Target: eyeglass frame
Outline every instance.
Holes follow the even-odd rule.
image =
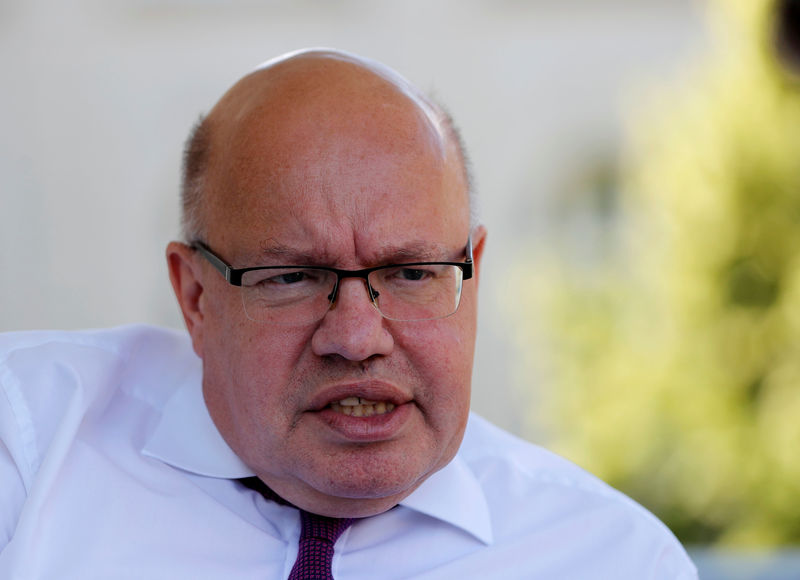
[[[342,269],[325,266],[303,265],[290,265],[260,266],[240,268],[234,268],[210,249],[208,245],[201,241],[195,241],[189,244],[190,248],[199,252],[223,277],[230,285],[242,287],[242,278],[247,272],[261,270],[295,269],[306,270],[319,270],[331,272],[336,275],[336,281],[332,290],[328,297],[330,305],[334,304],[337,298],[341,281],[346,278],[356,278],[363,279],[367,287],[370,300],[382,315],[386,317],[380,310],[376,303],[379,293],[372,288],[368,277],[372,272],[391,268],[421,266],[456,266],[462,270],[462,281],[472,279],[474,272],[472,237],[470,232],[465,249],[465,262],[439,261],[414,262],[395,264],[389,264],[356,270]],[[456,313],[460,304],[460,300],[455,310],[446,317]]]

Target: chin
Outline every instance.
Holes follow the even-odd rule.
[[[328,490],[316,498],[312,505],[303,509],[332,517],[353,517],[358,518],[369,517],[383,513],[393,508],[409,495],[420,485],[422,480],[413,485],[390,490],[386,489],[379,490],[374,488],[368,489],[361,489],[348,486]]]
[[[359,456],[346,462],[338,462],[336,467],[325,471],[315,488],[327,496],[338,498],[345,502],[384,503],[391,504],[376,513],[391,508],[418,488],[427,478],[449,462],[450,456],[446,461],[430,462],[408,461],[408,457],[414,457],[413,452],[409,452],[402,457],[380,458]]]

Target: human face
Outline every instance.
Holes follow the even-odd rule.
[[[389,509],[450,461],[460,445],[467,418],[475,332],[477,279],[465,282],[460,309],[450,318],[415,322],[385,320],[371,304],[364,283],[357,279],[343,279],[335,306],[317,323],[293,326],[273,326],[250,321],[244,313],[238,288],[231,287],[198,256],[188,257],[201,290],[197,300],[199,315],[190,327],[195,346],[203,361],[205,398],[213,420],[232,449],[278,494],[303,509],[334,516],[369,516]],[[246,143],[217,165],[217,184],[227,192],[210,204],[208,242],[225,260],[237,267],[256,265],[309,264],[354,269],[396,262],[461,259],[469,231],[466,185],[451,144],[442,143],[433,127],[406,100],[396,99],[397,111],[377,119],[372,111],[342,119],[340,103],[336,115],[304,124],[296,119],[250,125],[236,143]],[[359,408],[376,414],[362,417],[344,414],[339,403],[355,397],[379,404]],[[484,235],[480,228],[473,235],[476,265],[480,259]],[[265,159],[277,170],[263,171]]]

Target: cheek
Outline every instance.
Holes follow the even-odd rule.
[[[469,322],[452,319],[438,322],[437,333],[423,333],[427,338],[419,336],[416,362],[424,367],[425,392],[423,412],[433,432],[433,436],[440,453],[440,467],[454,456],[460,446],[468,418],[470,403],[473,342],[472,336],[468,331]]]
[[[220,282],[206,295],[204,329],[206,349],[213,349],[207,355],[219,361],[219,366],[225,367],[230,376],[245,374],[263,375],[268,365],[280,361],[283,357],[291,355],[298,342],[300,332],[255,322],[246,317],[239,289]]]
[[[249,463],[257,459],[271,441],[283,441],[293,421],[293,381],[304,338],[300,333],[265,328],[247,320],[240,324],[221,325],[212,346],[208,344],[204,365],[204,395],[213,420],[232,448]],[[251,458],[252,451],[256,451],[260,454]]]
[[[421,329],[415,338],[421,355],[433,360],[431,364],[439,367],[446,371],[460,376],[471,372],[475,331],[474,318],[466,315],[468,313],[459,311],[456,315],[448,318],[429,322],[432,326],[428,329]]]
[[[234,424],[250,424],[259,414],[257,410],[263,408],[278,391],[285,390],[285,386],[308,338],[305,330],[276,327],[254,322],[246,317],[239,293],[229,291],[208,297],[203,329],[204,354],[203,358],[205,387],[208,391],[207,398],[212,399],[218,408],[224,407],[230,421]]]
[[[308,332],[277,327],[270,327],[247,320],[243,323],[232,327],[230,340],[221,346],[227,351],[230,364],[230,371],[239,384],[239,388],[245,391],[255,391],[262,398],[273,396],[282,396],[287,389],[309,340]]]
[[[409,361],[422,380],[424,387],[423,397],[428,403],[428,413],[434,415],[451,416],[455,421],[468,410],[474,341],[471,334],[465,324],[469,325],[468,321],[451,318],[438,321],[432,321],[416,328],[409,328],[397,342],[402,344]]]

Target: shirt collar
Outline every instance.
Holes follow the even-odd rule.
[[[479,483],[463,459],[457,454],[454,459],[443,468],[430,476],[411,494],[402,501],[400,505],[447,522],[464,530],[486,544],[491,544],[493,540],[491,521],[487,500]]]
[[[214,478],[233,479],[252,476],[254,472],[237,456],[224,440],[210,416],[202,394],[200,368],[191,373],[164,405],[159,423],[143,448],[143,454],[188,472]],[[449,523],[464,530],[486,544],[491,544],[493,540],[488,504],[480,484],[463,460],[457,455],[450,463],[426,479],[415,491],[402,501],[400,505]]]
[[[155,458],[180,469],[205,476],[219,478],[231,479],[252,476],[253,472],[230,448],[217,429],[209,413],[202,394],[201,370],[199,364],[197,370],[190,374],[167,401],[162,410],[160,421],[142,450],[144,455]]]

